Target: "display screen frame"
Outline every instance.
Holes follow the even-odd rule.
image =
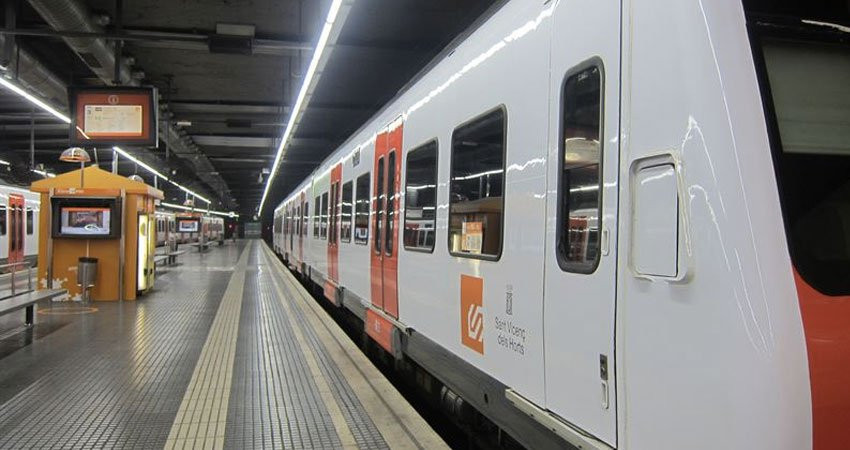
[[[69,138],[71,146],[91,147],[125,145],[158,147],[158,107],[157,90],[153,87],[72,87],[68,88],[69,108],[71,115],[71,123],[69,129]],[[141,131],[137,133],[116,132],[112,133],[102,132],[86,134],[86,109],[99,106],[116,110],[122,107],[141,107]]]
[[[111,239],[118,238],[121,233],[121,217],[122,211],[120,198],[64,197],[53,197],[51,201],[52,213],[51,234],[54,239]],[[101,224],[106,226],[106,232],[97,232],[89,233],[72,231],[81,227],[71,227],[66,223],[71,213],[81,213],[83,212],[95,212],[108,213],[108,218],[101,218]],[[85,221],[91,219],[90,215],[87,219],[84,215],[77,218],[78,221]],[[107,223],[102,222],[106,219]]]

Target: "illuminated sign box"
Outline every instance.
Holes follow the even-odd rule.
[[[68,90],[71,115],[70,142],[71,146],[91,147],[121,145],[156,147],[158,143],[157,128],[158,106],[156,89],[149,87],[73,87]]]

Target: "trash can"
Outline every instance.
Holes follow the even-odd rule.
[[[89,257],[80,257],[78,260],[77,281],[77,285],[81,287],[82,291],[82,299],[85,303],[90,301],[90,289],[94,287],[97,274],[97,269],[98,259]]]

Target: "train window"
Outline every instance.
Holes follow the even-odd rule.
[[[321,197],[321,204],[322,206],[320,210],[321,212],[321,239],[327,239],[328,223],[328,209],[329,207],[328,194],[326,191]]]
[[[603,96],[600,67],[594,66],[569,75],[563,87],[560,151],[559,198],[557,236],[557,258],[562,270],[579,273],[592,273],[599,264],[602,196],[602,172],[601,117]]]
[[[0,235],[5,236],[7,233],[7,209],[5,205],[0,205]]]
[[[452,138],[448,245],[451,254],[458,256],[496,259],[501,255],[502,241],[505,149],[506,133],[506,110],[500,107],[455,129]]]
[[[353,192],[351,180],[342,185],[341,213],[340,217],[341,223],[340,240],[344,242],[351,242],[351,230],[352,208],[353,201],[352,196]]]
[[[301,206],[299,205],[296,209],[295,218],[296,222],[295,227],[295,233],[299,235],[300,237],[301,233],[302,226],[301,215]]]
[[[850,192],[850,130],[846,120],[850,115],[850,93],[847,82],[850,71],[850,47],[847,33],[836,31],[840,24],[846,24],[850,18],[846,3],[812,2],[781,2],[781,7],[769,2],[748,2],[761,13],[752,28],[761,75],[760,80],[767,116],[788,246],[794,269],[806,284],[825,296],[850,296]],[[791,20],[786,14],[816,20]],[[833,300],[810,300],[827,303]]]
[[[367,172],[356,179],[355,223],[354,226],[354,240],[356,244],[367,244],[369,232],[370,196],[370,173]]]
[[[336,218],[337,196],[338,191],[337,188],[337,183],[332,183],[330,187],[329,198],[330,199],[328,207],[329,222],[328,239],[330,243],[335,243],[336,233]]]
[[[33,235],[34,233],[34,212],[32,208],[27,208],[26,213],[26,219],[27,223],[26,228],[26,234],[29,235]]]
[[[317,239],[320,237],[320,197],[315,197],[314,202],[313,227],[313,237]]]
[[[406,168],[405,195],[404,230],[403,242],[406,249],[417,250],[433,251],[435,238],[436,198],[437,170],[437,159],[438,147],[436,141],[431,141],[409,152],[407,156]]]
[[[388,155],[387,188],[387,195],[386,212],[387,218],[385,236],[385,244],[384,248],[387,255],[392,255],[394,242],[393,238],[395,227],[394,223],[395,213],[395,201],[397,194],[395,185],[396,171],[396,151],[390,151]]]
[[[302,229],[302,233],[305,237],[306,236],[308,232],[309,210],[309,202],[305,201],[302,210],[303,215],[302,218],[303,225]]]
[[[384,194],[384,158],[380,157],[377,163],[376,186],[375,200],[376,204],[376,210],[374,216],[374,250],[376,254],[380,254],[382,244],[381,239],[381,234],[383,219],[383,214],[384,210],[383,206]]]

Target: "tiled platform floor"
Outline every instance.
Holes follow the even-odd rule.
[[[159,274],[155,291],[136,302],[94,304],[95,311],[68,310],[66,305],[40,305],[35,329],[23,330],[17,315],[0,317],[0,448],[438,448],[445,445],[429,427],[292,278],[261,241],[242,241],[203,253],[189,252],[180,257],[182,263]]]

